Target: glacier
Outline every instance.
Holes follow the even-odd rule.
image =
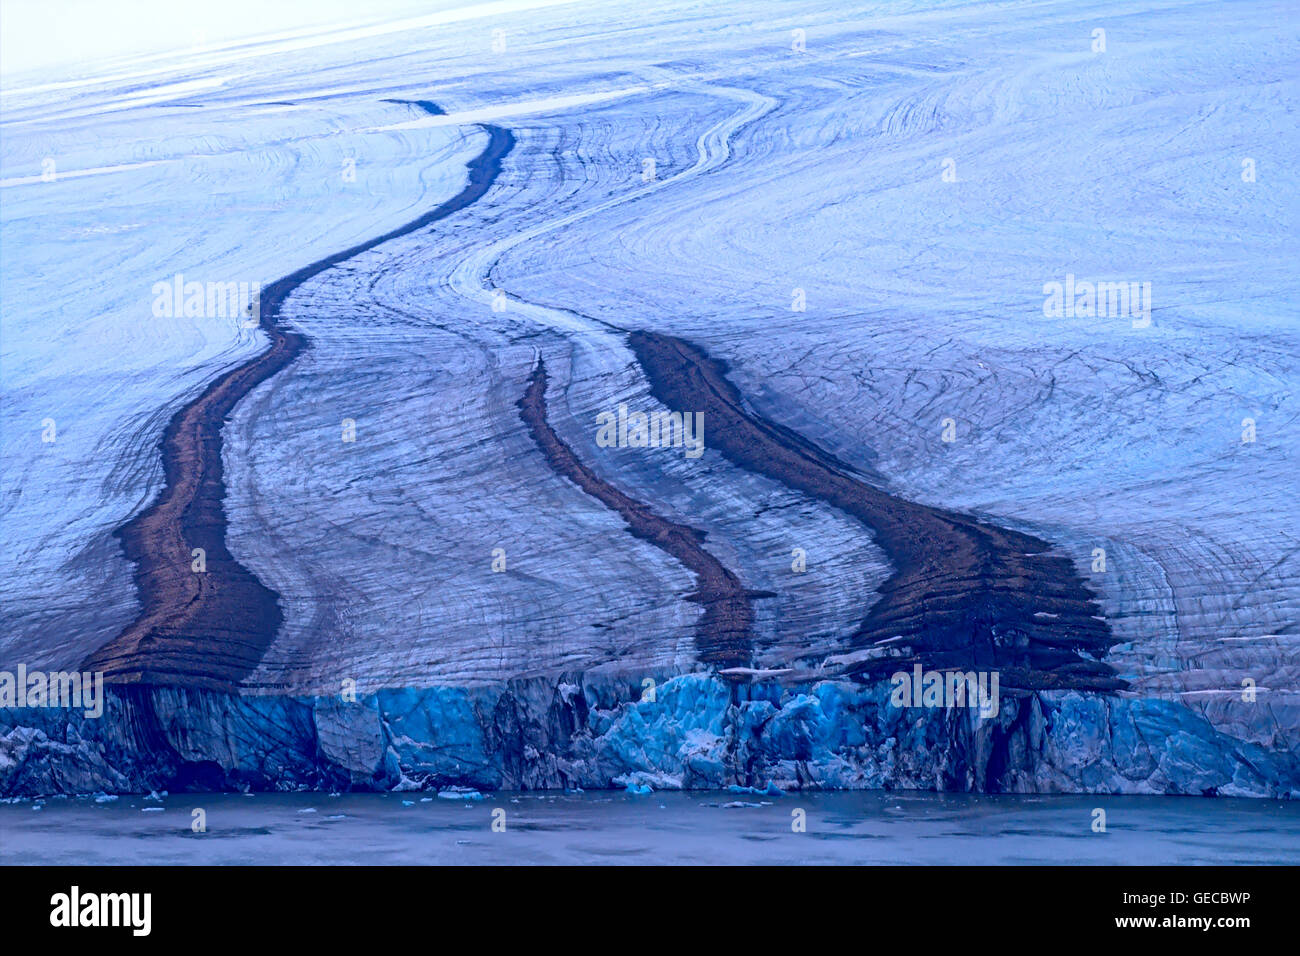
[[[1271,3],[964,2],[632,4],[620,1],[445,9],[411,2],[408,17],[291,42],[272,37],[181,56],[122,59],[98,74],[9,76],[0,90],[0,450],[0,670],[101,667],[145,609],[136,566],[116,535],[168,487],[159,447],[174,416],[267,349],[268,334],[237,315],[157,315],[158,281],[273,283],[346,250],[366,248],[295,285],[276,318],[311,347],[239,400],[220,424],[222,538],[232,560],[274,595],[280,619],[245,667],[208,668],[221,643],[210,629],[183,633],[196,650],[181,673],[113,672],[104,718],[56,708],[0,708],[0,795],[172,789],[888,788],[1293,797],[1300,791],[1300,545],[1297,529],[1300,356],[1294,274],[1297,184],[1285,171],[1295,143],[1298,29]],[[863,629],[899,569],[889,535],[799,484],[721,453],[706,424],[704,457],[598,442],[601,413],[669,408],[633,343],[670,335],[718,359],[752,421],[897,503],[1046,547],[1039,566],[1066,577],[1014,594],[1018,636],[1040,650],[1072,627],[1105,633],[1011,682],[997,717],[890,705],[887,671],[930,651],[904,618]],[[1047,288],[1068,281],[1149,286],[1149,315],[1046,314]],[[622,514],[548,464],[518,406],[542,366],[546,426],[596,482],[627,499]],[[709,656],[713,567],[745,595],[743,656]],[[495,129],[514,138],[491,188],[453,215],[401,231],[462,192]],[[1020,668],[996,646],[991,667]]]
[[[705,673],[668,678],[649,699],[623,681],[564,675],[572,680],[521,679],[498,685],[385,690],[346,703],[335,697],[237,696],[183,688],[146,688],[112,696],[106,717],[98,720],[58,709],[0,712],[0,777],[12,794],[147,792],[158,788],[217,790],[435,790],[454,798],[460,789],[487,790],[624,788],[633,793],[685,789],[770,793],[810,789],[950,790],[1007,793],[1183,794],[1300,798],[1294,754],[1234,739],[1181,703],[1151,698],[1103,698],[1071,691],[1050,691],[1004,700],[1001,716],[987,720],[959,711],[891,707],[888,685],[825,680],[804,687],[762,683],[741,687]]]

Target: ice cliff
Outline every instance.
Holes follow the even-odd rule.
[[[1178,703],[1052,691],[1003,698],[999,715],[985,719],[968,710],[893,707],[888,681],[870,685],[828,680],[791,688],[764,681],[738,685],[701,672],[672,677],[650,688],[606,676],[565,675],[555,680],[527,679],[467,689],[383,690],[349,702],[340,697],[235,696],[183,689],[142,689],[113,694],[100,720],[49,708],[0,711],[0,792],[9,795],[199,789],[439,789],[462,785],[482,790],[646,786],[657,789],[742,787],[953,790],[1300,797],[1300,766],[1285,749],[1237,741]]]

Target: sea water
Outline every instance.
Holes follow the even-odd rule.
[[[639,795],[604,791],[579,793],[535,792],[336,794],[319,793],[221,794],[56,798],[0,804],[0,864],[652,864],[1085,864],[1294,864],[1300,862],[1300,802],[1184,797],[952,795],[916,792],[830,792],[775,795],[727,792],[659,792]]]

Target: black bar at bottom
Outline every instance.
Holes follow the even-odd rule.
[[[1110,867],[744,868],[725,875],[717,868],[694,874],[687,868],[565,868],[561,874],[526,868],[459,868],[452,872],[410,867],[124,867],[118,868],[10,867],[1,872],[0,910],[10,931],[103,938],[201,941],[209,930],[237,930],[263,942],[337,945],[354,932],[361,938],[428,943],[449,926],[460,936],[580,932],[611,920],[659,938],[674,923],[701,921],[730,942],[766,940],[767,926],[798,920],[805,942],[813,938],[819,922],[830,932],[869,925],[873,944],[896,932],[904,938],[957,941],[1049,930],[1057,939],[1180,940],[1194,934],[1226,945],[1293,928],[1296,914],[1291,902],[1294,868],[1234,867]],[[606,940],[608,946],[628,941],[620,934]],[[117,922],[116,926],[85,926],[85,922]]]

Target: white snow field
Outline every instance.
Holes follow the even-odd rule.
[[[106,82],[41,75],[6,80],[0,122],[3,439],[0,666],[71,667],[130,623],[139,608],[128,564],[111,532],[150,503],[163,484],[158,442],[170,416],[220,373],[266,347],[237,317],[156,316],[156,281],[270,282],[308,263],[400,226],[458,192],[493,123],[516,138],[491,191],[470,207],[323,272],[293,292],[282,313],[312,348],[238,404],[223,432],[229,549],[280,599],[285,623],[245,688],[327,694],[351,677],[366,689],[460,687],[568,672],[667,675],[697,667],[692,573],[546,464],[516,408],[539,356],[547,363],[550,424],[598,475],[663,516],[706,532],[705,546],[755,593],[755,667],[809,667],[846,652],[891,566],[860,523],[830,506],[737,467],[707,451],[599,447],[599,413],[659,407],[619,328],[680,334],[722,359],[754,410],[816,442],[902,498],[972,514],[1044,538],[1073,560],[1120,642],[1108,658],[1136,697],[1184,705],[1226,735],[1284,753],[1300,744],[1300,414],[1300,287],[1296,267],[1300,21],[1278,2],[616,2],[432,14],[413,2],[408,25],[121,64]],[[1052,312],[1048,284],[1119,283],[1093,307]],[[436,103],[441,117],[397,100]]]

